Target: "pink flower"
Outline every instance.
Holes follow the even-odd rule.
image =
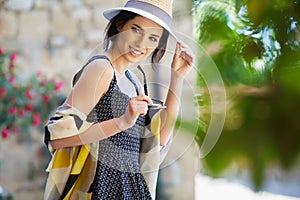
[[[32,123],[34,126],[38,126],[41,122],[41,118],[39,113],[34,113],[33,115],[33,119]]]
[[[61,81],[55,85],[55,91],[60,91],[64,85],[64,83],[65,82]]]
[[[31,104],[26,104],[25,106],[25,110],[31,112],[34,108],[35,107]]]
[[[43,73],[40,71],[38,71],[37,74],[38,77],[42,77]]]
[[[41,84],[44,85],[46,85],[48,81],[46,80],[48,79],[43,79],[42,81],[41,79]]]
[[[17,111],[17,108],[14,106],[9,108],[9,113],[10,115],[14,115]]]
[[[51,97],[50,96],[46,94],[46,95],[43,96],[43,102],[46,103],[50,101]]]
[[[14,53],[13,52],[10,56],[10,61],[13,62],[16,60],[17,55]]]
[[[51,80],[51,82],[55,84],[56,82],[56,77],[53,77]]]
[[[25,114],[25,110],[24,109],[20,109],[19,111],[18,109],[18,115],[20,116],[24,116]]]
[[[6,88],[2,87],[0,89],[0,97],[4,97],[6,94],[7,93]]]
[[[0,50],[0,56],[4,54],[4,51],[1,47]]]
[[[9,69],[12,70],[15,68],[15,64],[11,62],[9,65]]]
[[[2,132],[2,137],[3,139],[7,139],[8,138],[10,134],[9,129],[5,128]]]
[[[28,100],[32,100],[33,99],[33,95],[31,94],[30,90],[26,90],[25,93],[25,95]]]
[[[15,76],[13,75],[12,74],[9,78],[9,82],[12,83],[15,81]]]

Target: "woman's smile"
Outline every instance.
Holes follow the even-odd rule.
[[[131,54],[132,55],[136,57],[140,56],[140,55],[144,54],[144,53],[136,49],[131,46],[129,46],[129,51]]]

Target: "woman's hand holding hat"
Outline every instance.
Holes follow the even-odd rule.
[[[191,50],[181,42],[177,42],[175,52],[171,66],[172,70],[172,72],[176,73],[176,75],[178,75],[183,78],[188,74],[194,65],[194,61],[195,59],[193,54]]]

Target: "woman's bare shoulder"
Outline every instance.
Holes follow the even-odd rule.
[[[95,59],[87,65],[83,71],[83,76],[84,74],[85,78],[97,78],[106,79],[109,78],[110,80],[113,75],[114,71],[109,61],[105,59]]]

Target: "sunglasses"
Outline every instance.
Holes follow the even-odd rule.
[[[148,109],[154,110],[161,109],[165,109],[166,107],[163,102],[157,99],[152,98],[150,99],[154,102],[152,104],[148,104]],[[149,96],[148,93],[147,81],[145,73],[139,64],[137,67],[141,72],[143,74],[144,84],[144,93],[145,95]],[[128,79],[132,82],[135,88],[137,95],[139,95],[139,93],[137,85],[134,83],[132,78],[129,72],[129,71],[126,70],[125,74]]]

